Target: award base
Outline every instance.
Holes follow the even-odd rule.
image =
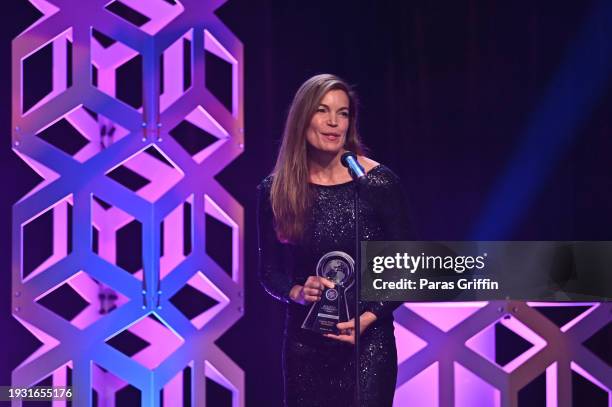
[[[345,322],[349,320],[347,310],[341,307],[343,296],[337,289],[326,289],[323,293],[321,300],[313,304],[301,327],[321,334],[331,333],[332,334],[338,334],[339,330],[335,325],[341,322]]]

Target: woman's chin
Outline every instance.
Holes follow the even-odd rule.
[[[334,145],[332,146],[328,145],[324,145],[322,146],[313,147],[310,149],[314,152],[321,154],[332,155],[336,155],[344,151],[343,147],[339,145]]]

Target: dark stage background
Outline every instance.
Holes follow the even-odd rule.
[[[260,289],[256,275],[255,185],[272,169],[288,105],[297,87],[312,74],[327,72],[336,73],[355,85],[361,100],[360,131],[373,159],[385,163],[401,177],[410,195],[414,221],[423,239],[440,240],[612,240],[612,182],[610,156],[612,149],[612,88],[609,80],[612,55],[612,11],[607,1],[457,1],[436,2],[296,1],[230,0],[217,13],[245,45],[246,152],[217,177],[246,209],[246,315],[217,343],[245,370],[247,405],[280,406],[282,391],[280,361],[282,307]],[[9,385],[11,370],[36,348],[37,341],[10,316],[10,237],[11,205],[36,184],[38,178],[10,149],[10,40],[32,23],[39,15],[27,1],[12,1],[5,8],[2,25],[1,75],[3,79],[1,119],[4,136],[0,156],[4,179],[0,210],[0,325],[4,343],[0,352],[0,384]]]

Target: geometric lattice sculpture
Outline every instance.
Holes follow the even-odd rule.
[[[224,1],[181,0],[61,1],[30,0],[44,16],[13,41],[12,137],[14,151],[45,180],[13,206],[12,267],[13,315],[43,343],[40,348],[12,372],[13,386],[33,386],[48,377],[55,386],[71,384],[76,394],[72,405],[89,406],[97,402],[119,406],[127,393],[135,393],[143,406],[179,406],[185,397],[198,406],[206,405],[206,382],[228,390],[234,406],[244,406],[244,372],[213,343],[243,315],[243,209],[215,179],[215,175],[243,152],[243,46],[213,13]],[[37,76],[50,76],[49,90],[37,96],[26,89],[34,81],[32,65]],[[28,253],[38,237],[52,242],[48,254],[37,260]],[[41,63],[47,55],[51,63],[47,68]]]
[[[488,406],[517,407],[523,391],[533,382],[542,378],[545,404],[530,400],[522,405],[545,405],[549,407],[569,407],[576,405],[595,405],[593,400],[582,400],[575,404],[572,393],[578,379],[586,382],[602,395],[604,406],[612,405],[612,379],[610,329],[612,318],[612,303],[528,303],[517,301],[494,301],[467,303],[418,303],[406,304],[395,311],[399,369],[395,405],[442,406]],[[519,351],[505,360],[496,359],[496,336],[516,335]],[[575,315],[557,322],[543,314],[544,309],[554,317],[554,311],[569,307],[578,310]],[[588,344],[597,339],[597,353]]]

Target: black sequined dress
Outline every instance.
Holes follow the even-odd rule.
[[[289,292],[295,284],[303,285],[308,276],[315,275],[316,265],[322,256],[333,251],[342,251],[355,258],[354,243],[354,204],[355,182],[326,186],[309,184],[314,197],[314,203],[303,241],[300,245],[283,244],[278,241],[273,226],[273,217],[269,197],[272,179],[269,175],[258,187],[258,208],[259,264],[260,280],[268,293],[287,304],[283,349],[283,366],[285,407],[337,407],[354,406],[354,349],[352,345],[334,340],[301,328],[310,307],[290,301]],[[392,311],[401,304],[397,302],[367,302],[361,301],[361,312],[370,311],[378,317],[362,335],[360,343],[361,353],[361,406],[391,407],[393,401],[397,372],[397,358]],[[409,223],[405,194],[396,175],[385,166],[379,165],[368,171],[366,184],[360,191],[360,240],[409,240],[413,238]],[[354,309],[354,290],[347,295],[350,309]]]

